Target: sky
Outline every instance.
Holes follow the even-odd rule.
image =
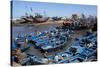
[[[79,14],[80,15],[82,13],[86,15],[87,16],[92,15],[93,16],[97,16],[97,6],[95,5],[85,5],[73,4],[69,4],[55,3],[51,3],[39,2],[35,2],[21,1],[13,1],[12,7],[12,11],[13,19],[18,18],[22,17],[20,16],[25,16],[26,11],[29,15],[30,14],[34,15],[34,13],[37,13],[44,14],[45,11],[46,15],[50,17],[55,16],[62,16],[60,17],[68,16],[69,17],[73,14]],[[32,11],[29,9],[32,8]]]

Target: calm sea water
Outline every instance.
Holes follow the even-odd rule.
[[[27,34],[35,32],[35,30],[40,31],[41,32],[50,30],[56,27],[57,26],[53,23],[48,25],[44,25],[32,26],[13,26],[12,29],[12,35],[14,39],[20,31],[21,34]]]

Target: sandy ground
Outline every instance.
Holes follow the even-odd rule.
[[[32,22],[34,23],[30,22],[32,23],[27,23],[19,24],[16,22],[18,24],[12,24],[12,26],[33,26],[46,25],[50,25],[54,23],[58,25],[60,24],[61,25],[63,21],[64,20],[52,21],[53,20],[48,20],[48,21],[41,23],[36,23]]]
[[[49,20],[47,22],[34,24],[35,25],[46,25],[55,24],[57,26],[61,26],[63,22],[63,20],[55,21],[54,22]]]

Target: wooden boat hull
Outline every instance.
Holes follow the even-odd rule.
[[[48,21],[49,18],[47,17],[45,18],[34,18],[34,22],[38,23],[42,23]]]

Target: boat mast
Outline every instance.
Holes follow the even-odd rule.
[[[45,11],[43,12],[45,17],[47,17],[47,15]]]
[[[25,6],[25,17],[29,16],[28,15],[27,10],[27,6]]]
[[[33,12],[32,7],[30,7],[30,13],[31,11],[30,16],[32,16],[32,10]]]

